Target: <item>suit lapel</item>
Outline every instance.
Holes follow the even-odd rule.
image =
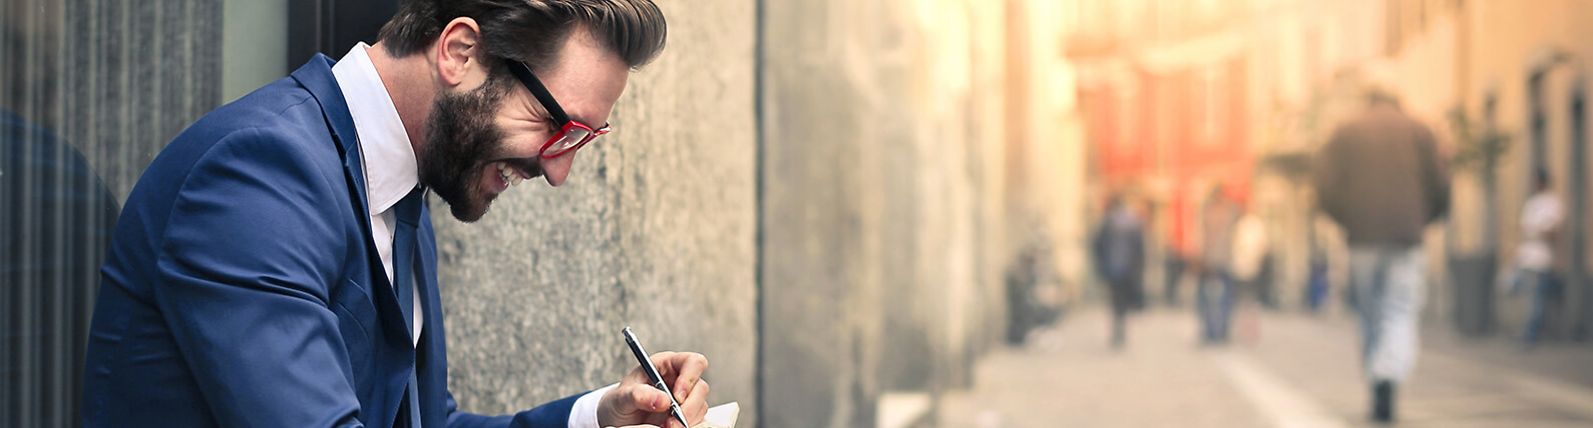
[[[343,162],[345,175],[355,212],[351,213],[362,227],[364,246],[366,250],[370,293],[377,306],[380,326],[388,342],[401,343],[406,349],[413,345],[392,285],[385,273],[385,269],[373,241],[365,181],[358,137],[349,108],[331,70],[334,61],[322,54],[317,55],[290,75],[307,90],[321,107],[326,124],[331,133]]]

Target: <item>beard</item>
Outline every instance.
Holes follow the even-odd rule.
[[[484,216],[495,196],[484,190],[481,170],[504,151],[504,133],[494,122],[495,113],[506,91],[503,78],[491,78],[478,89],[463,93],[441,93],[433,104],[429,119],[425,152],[418,164],[421,182],[429,187],[449,205],[452,216],[463,222],[473,222]]]

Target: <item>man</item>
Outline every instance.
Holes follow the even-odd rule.
[[[1129,311],[1137,309],[1143,300],[1143,280],[1145,261],[1144,222],[1129,204],[1124,201],[1122,195],[1114,195],[1109,198],[1106,212],[1093,240],[1092,250],[1097,273],[1108,284],[1112,315],[1110,344],[1114,348],[1122,348],[1126,342],[1126,318]]]
[[[1553,249],[1558,238],[1564,215],[1561,201],[1552,191],[1550,177],[1547,170],[1540,168],[1535,170],[1534,181],[1534,192],[1523,205],[1520,218],[1522,242],[1517,251],[1517,266],[1520,270],[1520,280],[1530,294],[1531,302],[1529,315],[1523,330],[1523,347],[1530,347],[1536,344],[1543,326],[1549,305],[1558,297],[1558,285],[1554,275],[1555,257]]]
[[[1235,228],[1240,215],[1238,205],[1227,196],[1223,185],[1217,185],[1210,192],[1202,207],[1201,264],[1201,272],[1197,286],[1197,307],[1202,325],[1202,345],[1224,345],[1229,341],[1235,290],[1234,278],[1231,269],[1233,257],[1233,243]]]
[[[1421,247],[1424,228],[1447,213],[1449,189],[1446,166],[1430,129],[1403,113],[1396,98],[1381,89],[1369,93],[1367,111],[1337,128],[1321,151],[1315,182],[1322,210],[1344,229],[1350,252],[1351,285],[1362,326],[1364,369],[1373,386],[1372,420],[1390,423],[1394,418],[1394,390],[1413,370],[1417,348],[1417,321],[1424,293],[1424,260]]]
[[[85,426],[507,426],[520,427],[681,426],[667,417],[669,395],[652,387],[639,367],[613,386],[547,403],[514,415],[491,417],[460,412],[447,389],[447,362],[433,230],[424,197],[434,192],[461,222],[482,218],[495,197],[520,181],[542,176],[551,187],[564,183],[578,150],[609,130],[605,121],[625,86],[629,70],[647,63],[662,50],[666,33],[663,15],[649,0],[414,0],[403,3],[374,46],[356,45],[340,63],[318,55],[297,71],[205,116],[181,134],[151,163],[126,202],[105,266],[85,367]],[[692,353],[660,353],[652,356],[691,421],[700,421],[706,410],[705,357]]]

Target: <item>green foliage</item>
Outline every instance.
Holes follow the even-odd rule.
[[[1452,165],[1457,170],[1469,171],[1476,174],[1486,181],[1492,183],[1496,178],[1498,166],[1511,147],[1513,140],[1513,136],[1494,127],[1474,122],[1462,107],[1457,107],[1450,110],[1448,117],[1450,125],[1457,142],[1457,149],[1452,159]]]

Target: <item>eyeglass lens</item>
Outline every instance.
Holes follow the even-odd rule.
[[[560,153],[575,148],[592,135],[592,132],[582,127],[570,126],[560,139],[554,142],[545,152],[552,154]]]

